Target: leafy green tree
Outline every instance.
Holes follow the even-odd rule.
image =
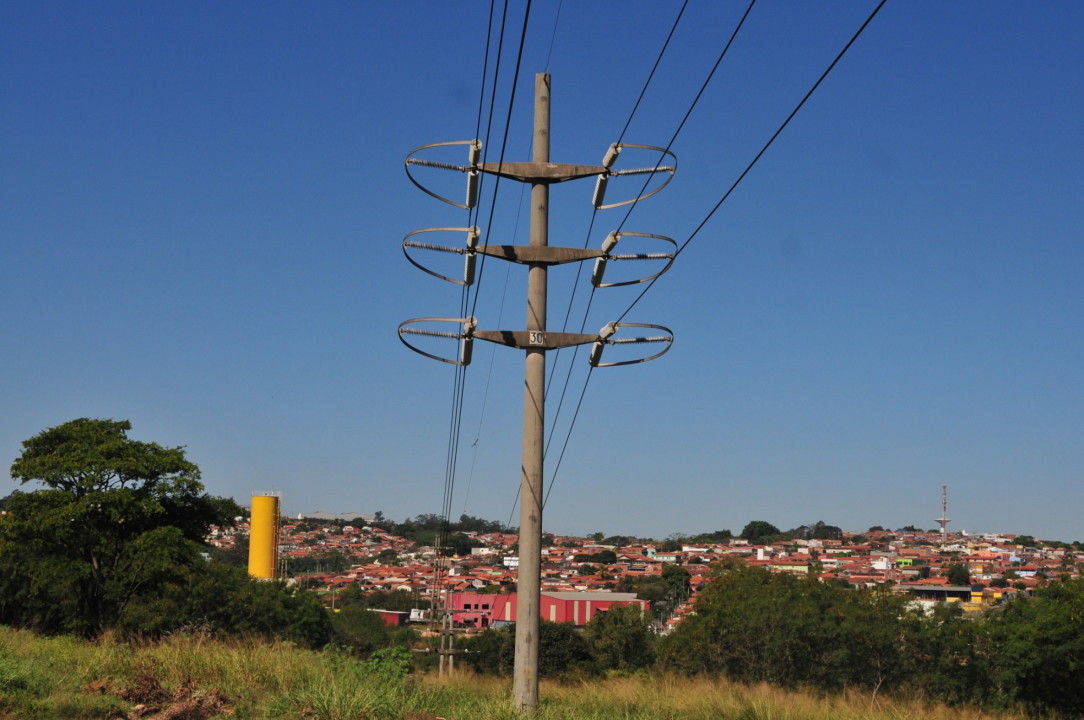
[[[961,586],[970,585],[970,576],[967,566],[957,563],[952,563],[946,569],[945,574],[949,581],[950,585]]]
[[[514,656],[514,631],[508,627],[500,629],[486,629],[479,634],[468,637],[462,645],[467,652],[465,659],[466,663],[477,672],[494,675],[508,675],[512,673]]]
[[[620,548],[629,546],[636,543],[636,539],[630,536],[616,535],[605,538],[602,542],[603,544],[610,545]]]
[[[179,577],[158,587],[155,593],[128,607],[115,627],[127,633],[148,636],[157,636],[185,627],[196,627],[221,635],[235,635],[285,639],[315,648],[322,647],[334,639],[334,630],[324,605],[314,593],[294,587],[289,589],[281,582],[258,581],[249,577],[245,569],[214,562],[201,562],[180,569]]]
[[[1018,599],[1008,604],[1002,613],[991,620],[991,634],[997,667],[993,670],[997,685],[1014,701],[1026,706],[1033,716],[1059,714],[1066,717],[1084,717],[1084,684],[1080,680],[1084,657],[1084,581],[1078,580],[1055,583],[1038,591],[1035,597]]]
[[[843,538],[843,530],[837,526],[828,525],[821,521],[817,521],[812,528],[812,539],[833,539],[838,540]]]
[[[617,560],[617,556],[615,552],[611,550],[603,550],[597,553],[578,553],[573,556],[573,562],[588,563],[595,563],[607,565],[614,564]]]
[[[584,627],[584,637],[595,661],[604,669],[635,670],[649,667],[654,661],[654,636],[651,630],[649,615],[641,611],[641,607],[634,605],[613,605],[608,611],[598,614]]]
[[[695,542],[718,543],[725,542],[733,538],[733,533],[728,529],[724,529],[696,535],[691,539]]]
[[[973,704],[981,705],[990,703],[995,688],[991,682],[991,666],[992,656],[986,620],[966,618],[959,604],[945,604],[935,607],[931,616],[909,615],[903,617],[903,642],[900,661],[908,685],[928,696],[953,705]]]
[[[571,623],[557,623],[542,621],[539,625],[539,654],[538,661],[539,673],[541,677],[558,678],[590,661],[591,657],[587,644],[583,637]]]
[[[342,608],[340,612],[332,613],[331,620],[340,642],[356,651],[367,655],[380,648],[389,647],[392,643],[392,631],[379,614],[369,609],[354,605]]]
[[[571,623],[560,624],[542,620],[539,625],[538,652],[538,668],[540,677],[557,678],[590,662],[591,656],[586,642]],[[468,650],[466,660],[476,671],[494,674],[507,675],[512,672],[514,655],[514,626],[496,630],[488,629],[464,642],[464,648]]]
[[[663,581],[667,587],[667,595],[679,601],[688,597],[690,593],[690,585],[691,575],[685,568],[679,565],[672,564],[668,564],[664,566],[661,576]]]
[[[748,522],[741,532],[740,537],[751,543],[756,544],[767,539],[780,535],[780,530],[775,526],[765,521],[759,520]]]
[[[665,667],[692,673],[724,673],[733,679],[790,686],[807,685],[826,690],[837,690],[849,686],[877,689],[900,680],[900,618],[905,615],[902,598],[881,592],[862,593],[833,584],[821,583],[815,578],[770,573],[763,569],[741,565],[723,566],[701,594],[694,615],[685,619],[664,641],[659,651]]]
[[[241,511],[232,500],[205,495],[197,466],[186,459],[183,447],[168,448],[127,438],[130,422],[83,418],[46,430],[24,442],[22,455],[11,465],[12,478],[25,484],[36,480],[44,488],[11,496],[0,525],[0,622],[34,627],[47,632],[72,632],[90,636],[115,625],[138,598],[155,594],[157,587],[176,580],[185,567],[201,561],[202,542],[212,525],[228,526]]]
[[[670,537],[657,546],[657,551],[664,553],[671,553],[680,552],[683,546],[683,542],[684,538],[676,537]]]

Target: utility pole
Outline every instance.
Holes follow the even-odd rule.
[[[514,666],[514,702],[517,710],[532,712],[538,707],[538,666],[541,593],[541,557],[546,350],[593,344],[588,361],[591,367],[607,367],[647,362],[667,352],[673,340],[672,332],[659,325],[611,322],[595,334],[547,331],[547,271],[550,265],[596,260],[591,284],[598,288],[648,282],[668,270],[676,252],[617,254],[613,252],[623,234],[677,246],[671,238],[643,233],[610,233],[599,250],[549,246],[549,184],[597,176],[593,205],[599,210],[637,202],[658,192],[669,180],[650,192],[607,206],[603,201],[610,176],[675,172],[675,166],[656,165],[649,169],[619,171],[611,169],[623,147],[658,151],[661,158],[674,155],[663,148],[643,145],[612,145],[600,166],[550,163],[550,74],[536,74],[532,158],[529,162],[480,163],[480,141],[459,141],[421,146],[409,154],[406,163],[408,177],[419,189],[436,198],[460,208],[471,209],[477,199],[478,172],[531,184],[530,246],[478,245],[479,228],[430,228],[409,233],[403,244],[405,257],[418,268],[438,278],[463,286],[473,284],[477,253],[528,266],[527,328],[523,331],[479,330],[475,318],[416,318],[399,324],[401,342],[426,357],[457,365],[470,364],[474,338],[525,350],[525,370],[520,494],[519,561],[517,584]],[[467,202],[462,204],[439,195],[422,185],[411,173],[411,165],[468,173]],[[411,249],[465,254],[466,262],[462,281],[432,270],[411,257]],[[620,260],[665,262],[665,266],[650,276],[619,282],[603,282],[607,263]],[[664,349],[644,358],[601,362],[604,346],[664,342]],[[419,152],[448,145],[469,145],[470,165],[460,166],[412,157]],[[466,249],[423,243],[410,239],[420,232],[466,231]],[[451,358],[413,346],[407,336],[457,340],[461,346],[457,357]],[[623,327],[648,328],[661,331],[663,335],[625,338],[613,337]],[[409,327],[417,323],[459,323],[463,329],[459,333]]]
[[[519,542],[519,568],[517,576],[517,615],[515,633],[514,676],[514,699],[516,709],[534,709],[538,703],[538,646],[540,615],[540,565],[542,522],[545,376],[546,361],[544,348],[527,348],[526,353]],[[532,159],[535,164],[548,163],[550,150],[550,74],[538,74],[535,79],[534,125]],[[529,334],[545,334],[546,328],[548,267],[542,263],[529,264],[528,287],[527,328]],[[548,247],[548,217],[549,187],[547,183],[537,181],[532,184],[530,243],[532,248]]]

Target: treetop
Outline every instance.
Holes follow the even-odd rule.
[[[183,447],[168,448],[127,438],[132,424],[127,420],[79,418],[45,430],[23,442],[23,453],[11,466],[11,478],[22,483],[36,480],[53,489],[63,490],[81,496],[91,492],[122,488],[134,488],[152,490],[161,483],[169,483],[173,488],[198,493],[202,490],[198,466],[186,459]]]

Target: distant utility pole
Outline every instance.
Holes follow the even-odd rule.
[[[538,662],[540,611],[540,570],[542,529],[546,351],[593,343],[588,361],[592,367],[627,365],[651,360],[667,352],[674,338],[663,326],[611,322],[596,334],[553,332],[547,331],[547,286],[549,266],[595,259],[592,283],[597,287],[629,285],[650,280],[667,270],[675,257],[673,252],[616,255],[612,252],[623,235],[654,239],[677,247],[669,237],[639,233],[610,233],[600,250],[549,247],[549,184],[597,176],[593,203],[598,210],[635,202],[658,192],[662,187],[624,202],[604,205],[605,190],[611,175],[673,173],[675,167],[658,165],[650,169],[618,171],[612,169],[622,146],[612,145],[600,166],[550,163],[550,75],[543,73],[535,77],[533,149],[531,162],[481,163],[478,140],[433,144],[414,149],[407,158],[407,172],[412,182],[426,193],[460,208],[472,208],[476,200],[479,172],[532,185],[530,246],[478,245],[478,228],[433,228],[411,232],[404,241],[404,252],[410,262],[429,274],[460,285],[473,284],[475,255],[481,254],[528,266],[528,287],[526,331],[478,330],[475,318],[417,318],[400,324],[400,339],[413,350],[431,358],[458,365],[470,364],[474,338],[525,350],[525,374],[520,495],[519,558],[514,665],[514,697],[516,710],[534,711],[538,704]],[[418,182],[410,172],[411,166],[431,167],[468,173],[467,203],[462,204],[437,195]],[[440,274],[419,263],[410,254],[411,249],[465,254],[466,262],[463,281]],[[655,275],[622,282],[603,282],[607,262],[619,260],[646,260],[666,263]],[[605,345],[665,342],[665,349],[647,357],[603,363],[601,359]],[[458,166],[412,157],[420,151],[447,145],[469,145],[470,165]],[[412,336],[457,340],[461,345],[456,359],[417,348],[406,339]],[[422,243],[411,239],[420,232],[467,231],[466,249]],[[613,337],[621,327],[651,328],[664,333],[656,336],[620,338]],[[444,322],[462,324],[461,333],[410,327],[415,324]],[[624,147],[661,151],[661,157],[673,155],[662,148],[628,144]]]

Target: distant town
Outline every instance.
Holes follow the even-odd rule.
[[[774,572],[816,576],[823,582],[846,583],[857,588],[883,587],[910,595],[914,606],[930,610],[939,604],[958,603],[965,613],[978,613],[1055,580],[1079,578],[1084,564],[1084,549],[1079,542],[1041,541],[1029,536],[1002,534],[972,535],[907,527],[893,530],[875,526],[863,533],[846,532],[824,523],[783,532],[764,521],[753,521],[736,537],[726,530],[692,537],[674,536],[660,542],[621,536],[574,537],[544,534],[542,556],[542,595],[566,598],[590,592],[598,612],[614,601],[636,602],[651,608],[660,632],[668,632],[693,610],[699,593],[717,564],[737,562]],[[316,590],[331,607],[342,592],[386,594],[409,601],[396,603],[405,624],[412,606],[416,619],[432,606],[452,608],[457,625],[483,627],[499,625],[508,604],[493,596],[510,595],[517,585],[517,536],[514,532],[486,531],[499,524],[462,516],[466,523],[444,523],[440,554],[432,528],[441,524],[436,516],[424,516],[399,524],[383,519],[382,514],[353,516],[316,513],[281,520],[278,539],[280,577]],[[248,519],[240,518],[235,528],[213,530],[207,542],[220,553],[247,553]],[[592,615],[590,601],[585,612],[563,619],[584,625]],[[420,535],[428,544],[405,536]],[[461,529],[473,525],[484,530]]]

